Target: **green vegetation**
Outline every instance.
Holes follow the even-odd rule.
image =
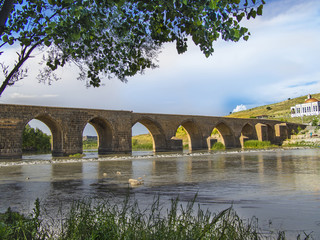
[[[83,149],[96,149],[98,148],[98,144],[96,140],[86,140],[84,141],[83,142]]]
[[[22,141],[22,148],[23,152],[47,152],[51,150],[51,136],[48,135],[44,133],[39,129],[35,129],[29,126],[31,125],[27,124],[23,132]]]
[[[112,77],[125,81],[130,77],[149,69],[157,67],[156,60],[161,47],[167,43],[175,42],[178,54],[186,52],[191,39],[199,48],[207,58],[214,53],[213,43],[219,39],[236,42],[242,39],[247,41],[250,35],[247,28],[240,25],[241,20],[254,18],[258,15],[262,15],[264,0],[251,0],[245,2],[224,0],[198,1],[179,0],[175,1],[146,1],[134,0],[128,1],[122,0],[94,1],[47,0],[27,1],[1,0],[0,5],[0,52],[6,58],[12,55],[8,45],[13,45],[11,49],[18,49],[15,61],[11,65],[3,64],[4,76],[0,90],[0,97],[6,87],[12,85],[26,76],[26,70],[23,66],[37,51],[44,54],[43,58],[44,66],[38,77],[42,81],[48,81],[49,83],[57,78],[53,72],[69,63],[79,68],[79,78],[86,80],[88,86],[99,87],[103,77]]]
[[[211,148],[211,150],[225,150],[225,148],[224,144],[220,142],[216,142],[216,144],[215,142]]]
[[[290,107],[303,103],[307,97],[308,96],[302,96],[300,97],[294,98],[292,99],[290,98],[284,101],[272,104],[270,104],[242,111],[230,114],[226,117],[241,118],[255,118],[256,116],[267,115],[268,115],[268,119],[271,119],[284,121],[296,123],[309,123],[313,121],[314,120],[314,116],[304,116],[303,118],[299,117],[291,118]],[[319,99],[320,99],[320,93],[316,93],[318,94],[312,94],[312,97]]]
[[[133,136],[132,139],[132,150],[153,150],[153,143],[152,136],[149,134],[140,134],[142,135]]]
[[[319,147],[319,143],[315,142],[316,143],[312,142],[308,142],[303,140],[302,141],[298,141],[291,143],[290,142],[286,143],[283,144],[282,147],[311,147],[311,148],[315,147]]]
[[[40,207],[39,200],[36,200],[35,204],[35,208],[33,209],[33,213],[29,216],[25,216],[16,212],[13,212],[10,208],[4,213],[0,213],[0,239],[4,240],[19,239],[33,240],[34,239],[48,239],[47,231],[43,228],[41,228],[42,223],[40,219]]]
[[[263,141],[253,140],[249,140],[244,142],[244,148],[248,148],[259,149],[268,148],[277,147],[279,146],[273,145],[269,142],[271,141]]]
[[[241,239],[245,240],[276,239],[282,240],[286,239],[285,232],[273,233],[270,229],[270,232],[261,231],[258,225],[258,219],[245,220],[241,219],[233,209],[229,208],[216,214],[213,213],[208,210],[204,211],[199,207],[196,209],[193,202],[189,202],[185,207],[177,200],[172,200],[168,210],[163,212],[163,206],[159,203],[159,199],[155,200],[151,206],[147,209],[142,211],[139,207],[136,201],[133,202],[127,199],[123,203],[115,204],[107,201],[101,202],[97,202],[93,205],[91,201],[78,201],[73,204],[69,212],[62,216],[59,228],[53,228],[41,221],[39,201],[37,200],[32,214],[26,217],[18,213],[12,212],[9,208],[6,213],[0,215],[0,239],[4,240],[19,239],[42,240],[49,239],[65,240],[74,239],[152,239],[173,239],[177,240],[192,239]],[[304,239],[299,234],[296,239]],[[305,234],[305,240],[311,237]]]
[[[85,154],[77,153],[75,154],[70,155],[67,157],[74,158],[80,158],[85,156]]]

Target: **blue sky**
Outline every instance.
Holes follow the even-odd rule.
[[[38,72],[41,53],[28,63],[29,69],[29,76],[6,90],[0,99],[0,103],[23,104],[119,110],[127,110],[138,112],[223,116],[234,110],[239,105],[243,105],[247,108],[264,105],[307,94],[320,92],[320,0],[275,0],[268,1],[264,8],[263,16],[241,23],[251,31],[251,36],[248,41],[232,42],[219,41],[215,43],[215,52],[210,58],[206,58],[197,47],[190,43],[188,52],[178,56],[173,43],[165,45],[159,57],[159,68],[152,70],[147,70],[144,75],[138,75],[133,77],[125,84],[116,79],[104,81],[104,87],[86,89],[85,83],[77,80],[75,70],[71,67],[67,67],[57,72],[62,79],[49,86],[38,83],[35,77]]]

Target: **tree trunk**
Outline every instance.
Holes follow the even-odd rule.
[[[2,7],[0,11],[0,37],[3,33],[5,28],[5,24],[12,10],[15,0],[5,0]]]

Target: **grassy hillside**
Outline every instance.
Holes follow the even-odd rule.
[[[230,114],[231,115],[229,115],[225,117],[240,118],[253,118],[257,116],[264,115],[268,115],[268,119],[272,119],[291,122],[300,123],[306,123],[311,122],[314,117],[314,116],[303,117],[303,119],[299,117],[293,118],[291,118],[290,113],[290,107],[299,104],[303,103],[307,97],[307,95],[299,97],[292,99],[288,99],[284,101],[277,103],[262,106]],[[312,97],[320,100],[320,93],[316,93],[318,94],[312,94]]]
[[[133,150],[149,150],[153,149],[153,146],[152,137],[149,132],[149,134],[145,134],[137,135],[132,137],[132,144]],[[179,127],[176,134],[176,137],[183,140],[183,144],[186,148],[188,143],[188,137],[186,132],[184,128],[180,127]]]

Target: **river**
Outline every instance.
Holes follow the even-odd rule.
[[[183,201],[190,201],[198,194],[196,201],[203,207],[215,212],[225,209],[232,206],[242,218],[248,219],[255,215],[259,220],[259,226],[264,229],[285,230],[289,236],[295,236],[302,231],[312,234],[316,239],[320,239],[320,149],[297,149],[287,150],[280,149],[260,151],[234,151],[214,153],[198,152],[190,154],[184,153],[158,154],[154,155],[150,152],[136,152],[131,156],[116,156],[98,157],[95,152],[88,152],[85,158],[79,159],[54,159],[49,155],[36,155],[24,156],[22,160],[0,161],[0,211],[4,212],[8,207],[24,212],[30,212],[37,197],[51,211],[57,211],[59,205],[67,205],[74,200],[86,198],[95,199],[113,198],[114,200],[123,198],[129,193],[138,201],[141,206],[147,206],[151,204],[155,195],[159,195],[162,201],[167,201],[178,196]],[[144,180],[144,184],[137,187],[130,187],[127,179],[140,177]]]

